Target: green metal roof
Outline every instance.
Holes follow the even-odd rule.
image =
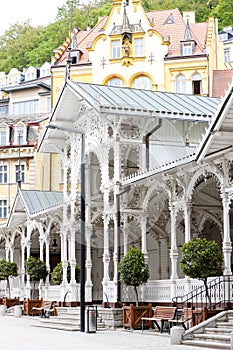
[[[41,191],[27,190],[23,190],[21,191],[23,199],[23,200],[25,204],[30,215],[40,212],[55,206],[61,205],[63,202],[63,192]]]
[[[207,118],[213,116],[217,109],[222,99],[203,96],[183,94],[163,92],[157,92],[150,90],[145,90],[122,87],[116,87],[83,83],[70,81],[66,84],[74,88],[78,94],[83,95],[84,98],[91,99],[92,105],[98,106],[103,111],[107,112],[111,110],[115,110],[129,111],[139,113],[143,112],[142,117],[149,115],[153,116],[159,114],[167,117],[172,114],[172,118],[183,119],[181,118],[190,119],[187,117],[191,117],[195,120],[196,116]]]

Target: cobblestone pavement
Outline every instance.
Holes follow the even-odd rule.
[[[150,332],[132,331],[121,329],[116,330],[98,331],[95,333],[86,333],[65,331],[36,327],[36,325],[40,320],[36,317],[24,317],[18,318],[11,316],[0,316],[0,350],[65,350],[69,349],[86,350],[131,350],[129,349],[139,350],[201,350],[199,348],[181,345],[170,345],[170,337],[168,333],[159,334],[158,332]]]

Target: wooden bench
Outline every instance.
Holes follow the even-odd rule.
[[[32,310],[32,316],[34,316],[35,312],[39,312],[40,316],[43,317],[49,317],[50,315],[54,315],[55,306],[56,302],[54,301],[42,301],[42,303],[40,307],[33,307]]]
[[[178,324],[182,325],[185,330],[189,327],[192,326],[193,318],[193,312],[192,308],[183,308],[182,311],[181,315],[179,318],[177,317],[168,320],[169,324],[169,331],[173,324],[174,325],[178,325]]]
[[[163,332],[164,324],[167,320],[168,323],[168,320],[174,319],[176,311],[177,308],[175,307],[157,306],[156,306],[153,317],[149,318],[147,317],[143,317],[141,318],[142,322],[142,332],[144,328],[144,321],[150,321],[156,325],[160,332],[161,333]],[[160,326],[159,324],[158,322],[160,322]]]

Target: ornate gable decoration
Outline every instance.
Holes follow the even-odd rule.
[[[121,34],[122,36],[122,42],[124,43],[126,36],[131,43],[132,41],[132,34],[134,33],[138,33],[145,32],[142,27],[141,25],[141,21],[140,20],[138,24],[130,24],[129,19],[126,12],[126,5],[124,5],[123,19],[123,23],[122,25],[118,25],[116,26],[114,22],[113,28],[110,34],[110,35],[114,35]]]

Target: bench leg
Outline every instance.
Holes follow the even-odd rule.
[[[161,324],[160,333],[163,333],[164,324],[164,320],[161,320]]]
[[[144,329],[144,320],[142,320],[142,332]]]
[[[156,325],[159,331],[161,332],[161,328],[156,320],[151,321],[154,322]]]

